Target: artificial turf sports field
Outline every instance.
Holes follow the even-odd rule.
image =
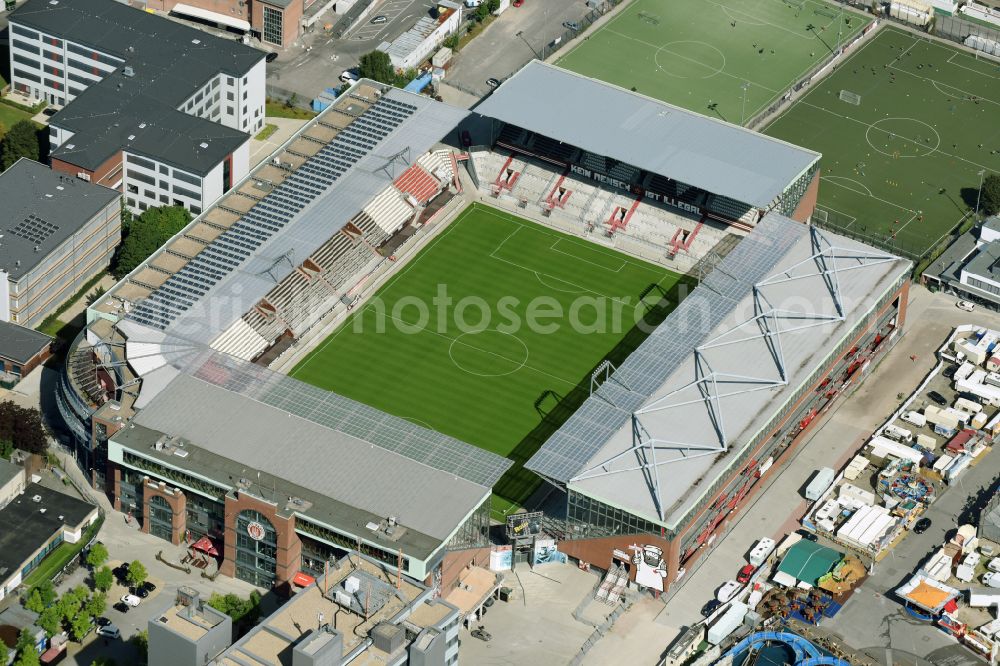
[[[958,224],[974,204],[981,171],[1000,172],[1000,65],[949,46],[888,26],[844,59],[834,71],[769,125],[764,133],[823,153],[818,210],[828,218],[826,223],[915,256],[921,255]],[[858,106],[839,99],[842,89],[862,96]]]
[[[496,209],[474,204],[467,209],[291,372],[292,377],[339,393],[514,460],[515,465],[494,488],[494,517],[499,517],[520,505],[538,485],[539,478],[521,466],[589,393],[590,373],[605,357],[620,363],[648,333],[648,326],[635,326],[637,315],[647,324],[658,323],[690,288],[690,279],[608,248],[545,228]],[[440,305],[440,290],[445,289],[451,303]],[[536,326],[527,325],[530,313],[536,313]]]
[[[871,22],[868,18],[820,0],[651,0],[637,0],[596,30],[585,32],[557,64],[567,69],[689,109],[741,124],[766,108],[837,48],[838,38],[845,43]],[[747,88],[744,106],[744,84]]]

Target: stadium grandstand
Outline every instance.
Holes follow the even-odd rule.
[[[525,466],[565,491],[565,521],[559,549],[570,556],[610,571],[617,563],[626,566],[633,581],[655,589],[665,589],[680,578],[725,529],[758,484],[802,441],[803,432],[850,386],[859,381],[896,340],[905,320],[910,262],[771,212],[618,368],[614,368],[578,410],[543,444]],[[658,549],[665,557],[654,576],[614,557],[638,543]]]
[[[511,197],[563,222],[564,229],[577,233],[595,233],[614,238],[622,235],[648,250],[635,252],[625,241],[620,248],[657,261],[668,260],[683,271],[692,265],[683,255],[696,259],[729,233],[750,231],[767,212],[777,212],[804,222],[811,216],[818,191],[820,154],[538,61],[531,62],[502,85],[474,110],[491,120],[490,147],[471,151],[477,186],[494,197]]]
[[[88,326],[70,349],[57,400],[81,466],[120,509],[138,520],[143,530],[177,544],[204,537],[221,556],[220,571],[264,587],[286,584],[301,570],[315,577],[328,559],[351,547],[399,569],[407,575],[439,586],[448,570],[448,552],[486,544],[491,488],[511,464],[507,459],[267,369],[266,365],[328,312],[349,309],[361,283],[393,265],[393,252],[416,238],[415,222],[455,192],[456,163],[449,149],[431,150],[468,112],[364,79],[355,85],[88,309]]]

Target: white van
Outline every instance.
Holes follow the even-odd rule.
[[[916,411],[907,411],[901,415],[900,419],[918,427],[922,427],[926,426],[927,420],[924,415]]]
[[[342,82],[347,83],[353,83],[359,80],[357,76],[350,70],[345,70],[339,77]]]

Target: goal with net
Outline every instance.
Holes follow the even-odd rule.
[[[839,94],[839,98],[843,101],[857,106],[861,104],[861,97],[859,94],[846,90],[841,90]]]
[[[639,12],[637,16],[642,21],[647,23],[651,25],[658,25],[660,21],[658,16],[653,15],[643,12]]]

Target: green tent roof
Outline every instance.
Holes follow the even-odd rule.
[[[805,582],[813,586],[817,585],[819,579],[833,569],[843,556],[840,552],[807,540],[802,540],[791,546],[778,567],[779,571],[799,581]]]

